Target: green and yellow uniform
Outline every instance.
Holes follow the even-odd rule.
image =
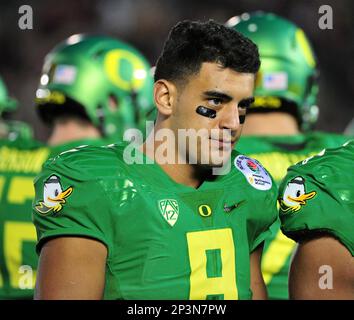
[[[231,170],[225,175],[219,175],[212,181],[207,180],[197,189],[176,183],[156,164],[146,164],[150,161],[138,151],[144,164],[127,164],[123,157],[126,144],[101,147],[78,148],[62,154],[45,164],[43,172],[38,176],[35,183],[36,197],[33,208],[33,216],[38,235],[38,253],[46,241],[54,237],[75,236],[89,237],[101,242],[107,247],[108,255],[106,266],[104,299],[249,299],[253,296],[250,287],[250,255],[269,235],[269,229],[277,217],[275,194],[277,189],[270,176],[257,161],[233,152]]]
[[[43,122],[50,125],[63,116],[88,120],[98,129],[106,140],[84,140],[71,142],[49,148],[38,143],[23,140],[31,134],[22,123],[6,121],[6,126],[0,127],[0,136],[4,128],[10,140],[18,139],[14,142],[4,141],[0,142],[0,299],[15,299],[32,298],[36,274],[37,256],[34,249],[36,237],[31,215],[31,206],[34,195],[33,179],[41,170],[43,162],[63,151],[82,145],[101,145],[121,139],[125,129],[133,127],[144,128],[146,116],[151,117],[153,80],[150,71],[150,66],[145,57],[136,49],[129,44],[114,38],[98,36],[74,35],[58,45],[46,55],[41,78],[36,94],[36,107]],[[0,78],[0,118],[3,112],[15,111],[16,102],[9,98],[5,87]]]
[[[339,240],[349,251],[354,257],[354,235],[353,231],[354,219],[354,139],[340,148],[327,149],[314,157],[305,160],[289,168],[287,176],[284,178],[279,191],[280,212],[280,217],[284,234],[296,241],[301,241],[302,239],[315,232],[323,232],[328,233]]]
[[[236,147],[238,151],[253,157],[261,162],[270,173],[278,185],[286,174],[288,167],[306,158],[316,154],[325,148],[337,147],[341,145],[349,139],[347,136],[317,132],[302,134],[291,136],[242,136]],[[262,273],[267,286],[269,297],[273,299],[288,299],[288,274],[290,263],[290,259],[296,244],[294,241],[284,236],[280,229],[280,219],[272,227],[273,235],[266,241],[262,261]]]
[[[318,80],[318,71],[316,55],[306,34],[301,27],[286,19],[271,13],[257,11],[230,18],[226,25],[235,29],[248,37],[258,45],[261,61],[261,67],[257,75],[254,93],[255,101],[247,113],[264,114],[264,121],[268,121],[266,114],[286,113],[297,120],[299,130],[303,131],[303,134],[291,136],[271,136],[241,137],[237,150],[260,160],[278,183],[284,178],[288,167],[327,148],[340,146],[350,138],[338,135],[315,132],[309,133],[313,128],[318,118],[319,112],[317,97],[319,87]],[[262,260],[262,272],[267,285],[269,298],[274,299],[288,299],[288,271],[290,258],[296,243],[283,235],[280,229],[280,220],[273,227],[274,236],[271,240],[266,242],[265,250]],[[268,130],[268,135],[272,134],[272,130]],[[272,125],[277,126],[277,121]]]
[[[0,140],[0,299],[31,299],[33,296],[33,290],[36,276],[37,258],[35,250],[36,234],[31,215],[31,206],[34,196],[33,180],[41,171],[43,163],[50,157],[52,157],[65,150],[81,145],[90,143],[105,144],[99,140],[95,141],[83,140],[69,143],[50,148],[37,141],[26,139],[18,139],[14,141]]]
[[[11,299],[16,298],[20,299],[33,297],[33,290],[35,275],[35,267],[37,263],[37,259],[34,253],[36,234],[31,220],[30,207],[34,196],[33,179],[41,170],[43,162],[49,157],[49,149],[38,142],[26,139],[18,139],[12,142],[7,140],[0,140],[0,299]]]

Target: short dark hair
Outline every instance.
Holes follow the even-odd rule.
[[[260,64],[258,49],[257,45],[236,30],[217,23],[212,20],[205,22],[187,20],[178,23],[172,28],[166,41],[162,52],[156,64],[154,79],[156,81],[160,79],[165,79],[171,81],[181,82],[191,75],[199,72],[203,62],[212,62],[219,63],[225,68],[230,68],[238,72],[247,73],[255,73],[259,70]]]

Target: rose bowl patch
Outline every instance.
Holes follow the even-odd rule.
[[[256,160],[243,155],[239,155],[235,158],[234,163],[235,167],[243,174],[250,185],[256,189],[261,190],[269,190],[272,186],[272,181],[270,176],[260,163]]]

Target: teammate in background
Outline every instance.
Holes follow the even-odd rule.
[[[197,22],[185,21],[177,24],[171,31],[156,65],[154,92],[154,100],[158,113],[154,129],[141,147],[134,151],[144,162],[128,164],[125,152],[127,145],[114,145],[76,149],[48,161],[35,183],[36,199],[33,204],[33,217],[38,232],[39,272],[36,288],[36,299],[234,299],[266,298],[266,293],[260,270],[260,259],[264,240],[268,235],[270,226],[277,217],[275,196],[276,188],[268,174],[257,161],[243,156],[232,150],[240,135],[245,114],[252,100],[255,76],[260,64],[257,47],[239,33],[214,22]],[[167,145],[172,148],[172,161],[166,163],[158,155],[158,150]],[[182,129],[202,130],[197,138],[193,135],[187,143],[179,134]],[[213,175],[213,169],[218,168],[232,159],[230,170],[223,175]],[[161,139],[162,132],[171,134],[173,141]],[[197,139],[195,146],[191,141],[193,137]]]
[[[289,166],[318,152],[325,148],[339,146],[349,139],[342,135],[311,131],[318,117],[318,108],[316,104],[318,89],[318,73],[315,56],[307,38],[302,29],[290,21],[271,13],[256,12],[251,14],[247,13],[229,19],[226,25],[244,34],[258,45],[261,59],[261,67],[256,79],[255,96],[255,102],[248,111],[242,137],[237,146],[237,150],[259,160],[267,168],[278,184],[285,175]],[[296,243],[284,236],[280,230],[280,221],[273,226],[274,235],[270,241],[266,241],[262,262],[262,270],[270,299],[288,299],[288,274],[290,259],[295,247]]]
[[[48,140],[48,146],[39,146],[38,142],[19,140],[0,146],[0,299],[19,299],[32,298],[36,275],[37,257],[35,250],[36,234],[31,215],[31,204],[34,196],[33,179],[40,172],[43,162],[63,151],[82,145],[98,145],[107,144],[107,141],[116,141],[124,128],[137,126],[137,121],[142,122],[146,112],[151,106],[153,78],[149,74],[150,67],[143,56],[130,45],[112,38],[74,35],[53,49],[46,57],[40,82],[36,95],[37,108],[41,119],[52,127],[52,132]]]
[[[19,121],[14,120],[10,120],[12,114],[16,111],[18,104],[16,100],[9,97],[5,84],[0,77],[0,139],[10,140],[12,141],[20,138],[23,139],[31,139],[33,136],[33,131],[29,124]]]
[[[0,78],[0,300],[6,299],[27,297],[29,290],[16,290],[11,288],[28,288],[32,280],[33,273],[27,265],[34,266],[35,256],[33,253],[29,254],[28,248],[28,236],[33,234],[32,241],[35,239],[35,235],[28,209],[31,202],[29,200],[24,207],[29,191],[32,195],[30,200],[32,200],[34,192],[32,187],[33,176],[40,171],[43,162],[47,157],[47,152],[40,148],[43,144],[32,139],[32,130],[29,125],[19,121],[9,120],[10,117],[17,108],[17,101],[8,97],[7,91],[4,84]],[[32,175],[27,174],[32,171]],[[30,294],[34,294],[32,289]]]
[[[284,234],[298,242],[299,244],[291,263],[289,278],[289,291],[291,299],[345,299],[354,300],[354,182],[354,139],[341,147],[326,150],[289,168],[288,172],[282,183],[279,191],[280,217]]]
[[[147,113],[153,108],[152,93],[153,80],[150,71],[151,67],[144,57],[135,48],[118,40],[105,37],[87,37],[80,35],[74,35],[47,55],[44,66],[39,88],[36,93],[36,99],[38,106],[39,114],[44,122],[52,124],[53,120],[66,118],[67,109],[60,106],[64,104],[70,105],[70,116],[77,114],[89,123],[94,136],[102,135],[113,140],[121,140],[125,130],[145,123]],[[57,126],[49,139],[49,144],[57,140],[61,140],[67,130],[57,133],[57,128],[62,126],[63,121],[56,121]],[[75,130],[80,133],[80,125]]]

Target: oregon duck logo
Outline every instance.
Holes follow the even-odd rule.
[[[313,191],[306,193],[305,186],[305,180],[302,176],[298,176],[289,181],[284,191],[283,198],[279,201],[282,212],[296,212],[300,210],[302,206],[306,205],[308,200],[314,198],[317,193]]]
[[[66,202],[66,198],[70,196],[73,192],[73,188],[69,187],[63,191],[59,176],[53,175],[46,180],[44,184],[43,197],[43,201],[41,201],[34,207],[38,212],[43,215],[48,215],[52,211],[56,213],[60,211],[63,207]]]

